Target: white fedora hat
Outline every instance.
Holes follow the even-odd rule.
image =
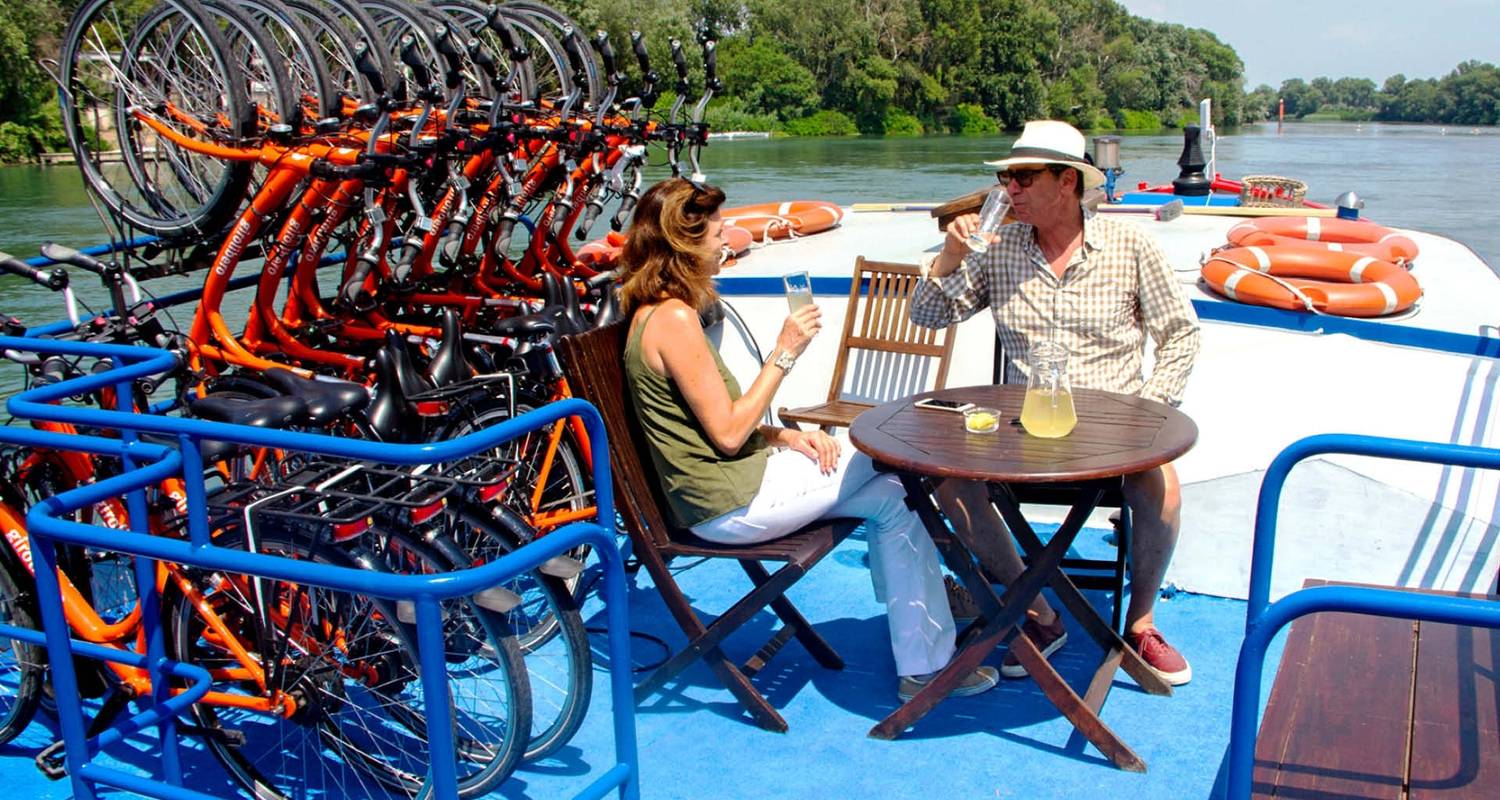
[[[983,163],[1004,170],[1017,166],[1037,165],[1060,165],[1076,169],[1082,174],[1084,189],[1099,187],[1105,183],[1105,175],[1085,159],[1085,137],[1077,129],[1065,122],[1053,120],[1035,120],[1026,123],[1022,133],[1013,145],[1009,156],[1003,159]]]

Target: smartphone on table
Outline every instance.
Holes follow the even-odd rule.
[[[949,400],[934,398],[926,398],[914,402],[914,407],[950,411],[961,413],[967,410],[975,407],[973,403],[967,403],[953,400]]]

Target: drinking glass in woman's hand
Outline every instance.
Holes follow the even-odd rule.
[[[997,187],[988,194],[981,209],[977,227],[966,239],[967,246],[975,253],[985,253],[1003,225],[1005,217],[1012,206],[1006,191]]]

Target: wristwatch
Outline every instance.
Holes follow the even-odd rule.
[[[771,362],[773,365],[782,369],[784,373],[789,373],[793,367],[796,361],[796,356],[788,351],[781,351],[777,357]]]

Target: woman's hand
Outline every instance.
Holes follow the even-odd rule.
[[[812,339],[821,329],[821,309],[814,304],[797,309],[787,317],[777,338],[777,347],[784,352],[788,352],[795,356],[800,356]]]
[[[826,475],[832,473],[837,465],[840,452],[840,445],[836,439],[820,430],[805,431],[801,430],[788,430],[783,442],[788,447],[807,456],[818,463],[821,472]]]

